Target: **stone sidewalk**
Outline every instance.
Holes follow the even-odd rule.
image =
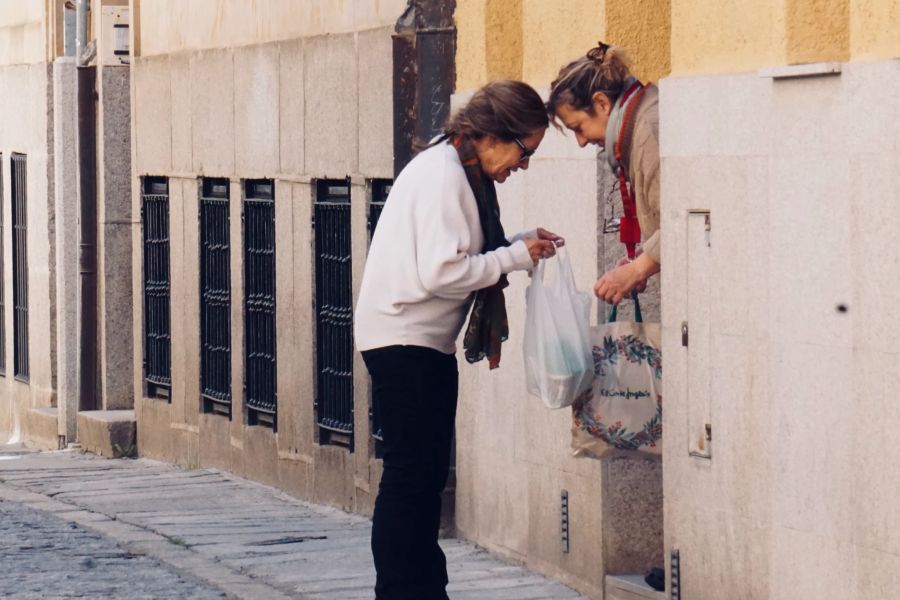
[[[302,502],[275,489],[244,480],[225,472],[208,469],[186,471],[168,464],[147,460],[110,460],[73,452],[30,453],[4,446],[0,450],[0,501],[52,514],[67,523],[96,532],[129,555],[148,558],[168,565],[184,575],[184,582],[198,581],[224,592],[228,597],[246,599],[356,600],[373,598],[374,571],[369,552],[370,520],[338,510]],[[575,591],[520,567],[500,561],[474,545],[455,540],[442,540],[450,571],[449,594],[453,600],[587,600]],[[46,597],[91,597],[59,595],[60,590],[46,590]],[[174,590],[160,598],[188,597]],[[85,576],[98,577],[101,573],[94,571]]]

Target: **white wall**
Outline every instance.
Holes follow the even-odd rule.
[[[900,228],[900,61],[846,64],[839,76],[776,80],[752,74],[667,79],[662,82],[661,107],[663,170],[663,315],[666,368],[665,454],[666,546],[680,548],[684,598],[720,600],[727,589],[729,598],[829,598],[853,600],[894,598],[900,593],[900,469],[900,449],[894,441],[898,416],[900,333],[900,247],[895,238]],[[710,246],[689,246],[688,213],[692,208],[711,211]],[[705,419],[712,425],[712,459],[690,457]],[[690,346],[681,347],[681,322],[690,319]]]

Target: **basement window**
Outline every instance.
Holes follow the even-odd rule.
[[[313,224],[315,245],[316,377],[315,406],[320,444],[333,444],[353,448],[353,365],[352,312],[350,178],[338,180],[318,180],[315,185],[314,219]]]
[[[169,203],[168,178],[147,176],[143,180],[142,207],[141,211],[143,251],[144,329],[144,370],[145,392],[148,397],[170,400],[171,378],[170,272]]]
[[[244,384],[246,417],[248,425],[262,425],[275,429],[277,425],[276,358],[276,331],[275,290],[276,280],[275,257],[275,214],[274,183],[271,179],[245,181],[243,206],[244,274],[244,348],[245,379]]]
[[[6,376],[6,356],[5,352],[6,342],[5,311],[5,283],[2,274],[5,268],[4,233],[4,209],[5,203],[3,200],[3,157],[0,153],[0,376]]]
[[[14,344],[14,376],[18,381],[29,382],[29,358],[28,286],[27,218],[27,156],[13,153],[11,157],[12,227],[13,294],[14,310],[13,326]]]
[[[368,226],[369,242],[371,243],[379,219],[393,185],[393,179],[371,179],[369,185],[370,192],[368,216]],[[369,408],[370,430],[375,443],[374,451],[376,458],[381,458],[383,454],[383,435],[380,412],[372,400],[370,391]]]
[[[200,308],[201,358],[200,385],[203,412],[223,415],[230,419],[232,414],[231,393],[231,304],[230,249],[229,181],[225,179],[202,178],[200,188]]]

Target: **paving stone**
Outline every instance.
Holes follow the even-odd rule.
[[[277,600],[292,598],[307,600],[371,600],[375,575],[370,553],[371,522],[365,518],[297,500],[280,491],[213,469],[186,470],[149,460],[105,459],[70,452],[18,453],[12,459],[0,461],[0,502],[64,524],[71,519],[76,530],[91,529],[94,533],[81,532],[99,546],[81,545],[78,556],[87,561],[142,561],[169,574],[169,579],[161,576],[155,582],[176,587],[158,596],[153,588],[129,587],[129,598],[206,598],[203,593],[222,594],[213,585],[234,598]],[[448,559],[450,581],[448,592],[453,600],[576,600],[585,598],[565,586],[528,571],[524,567],[498,560],[482,549],[455,539],[440,540]],[[0,557],[0,598],[116,598],[118,580],[99,579],[93,569],[88,571],[91,588],[81,596],[53,596],[66,578],[46,581],[28,576],[28,566],[42,563],[5,564]],[[68,553],[65,558],[75,581],[84,578],[83,569]],[[186,574],[182,579],[159,564],[164,563]],[[52,541],[39,552],[57,553]],[[201,586],[180,594],[178,585]],[[27,595],[6,596],[8,588]],[[43,543],[36,539],[23,545]],[[0,446],[0,457],[8,453]]]
[[[135,555],[101,536],[90,532],[56,515],[30,508],[16,502],[0,501],[0,597],[10,599],[100,598],[114,600],[173,598],[220,599],[226,597],[224,593],[212,586],[182,575],[152,559]]]

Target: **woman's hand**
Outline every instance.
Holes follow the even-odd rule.
[[[543,228],[538,227],[537,230],[538,240],[548,240],[554,243],[556,247],[561,247],[565,245],[565,240],[561,237],[556,234],[549,231]]]
[[[632,291],[639,293],[643,293],[646,289],[649,276],[648,275],[637,282]],[[624,257],[616,263],[616,267],[620,267],[633,262],[634,259],[629,259],[628,257]],[[638,248],[636,256],[640,256],[642,254],[642,250]]]
[[[634,290],[642,291],[646,286],[646,280],[652,275],[658,272],[660,268],[658,264],[646,255],[640,255],[633,261],[626,261],[623,265],[621,260],[618,266],[604,274],[594,285],[594,292],[597,297],[611,304],[617,304]]]
[[[539,260],[542,258],[549,258],[555,255],[556,249],[554,242],[548,239],[526,239],[524,240],[534,265],[537,265]]]

